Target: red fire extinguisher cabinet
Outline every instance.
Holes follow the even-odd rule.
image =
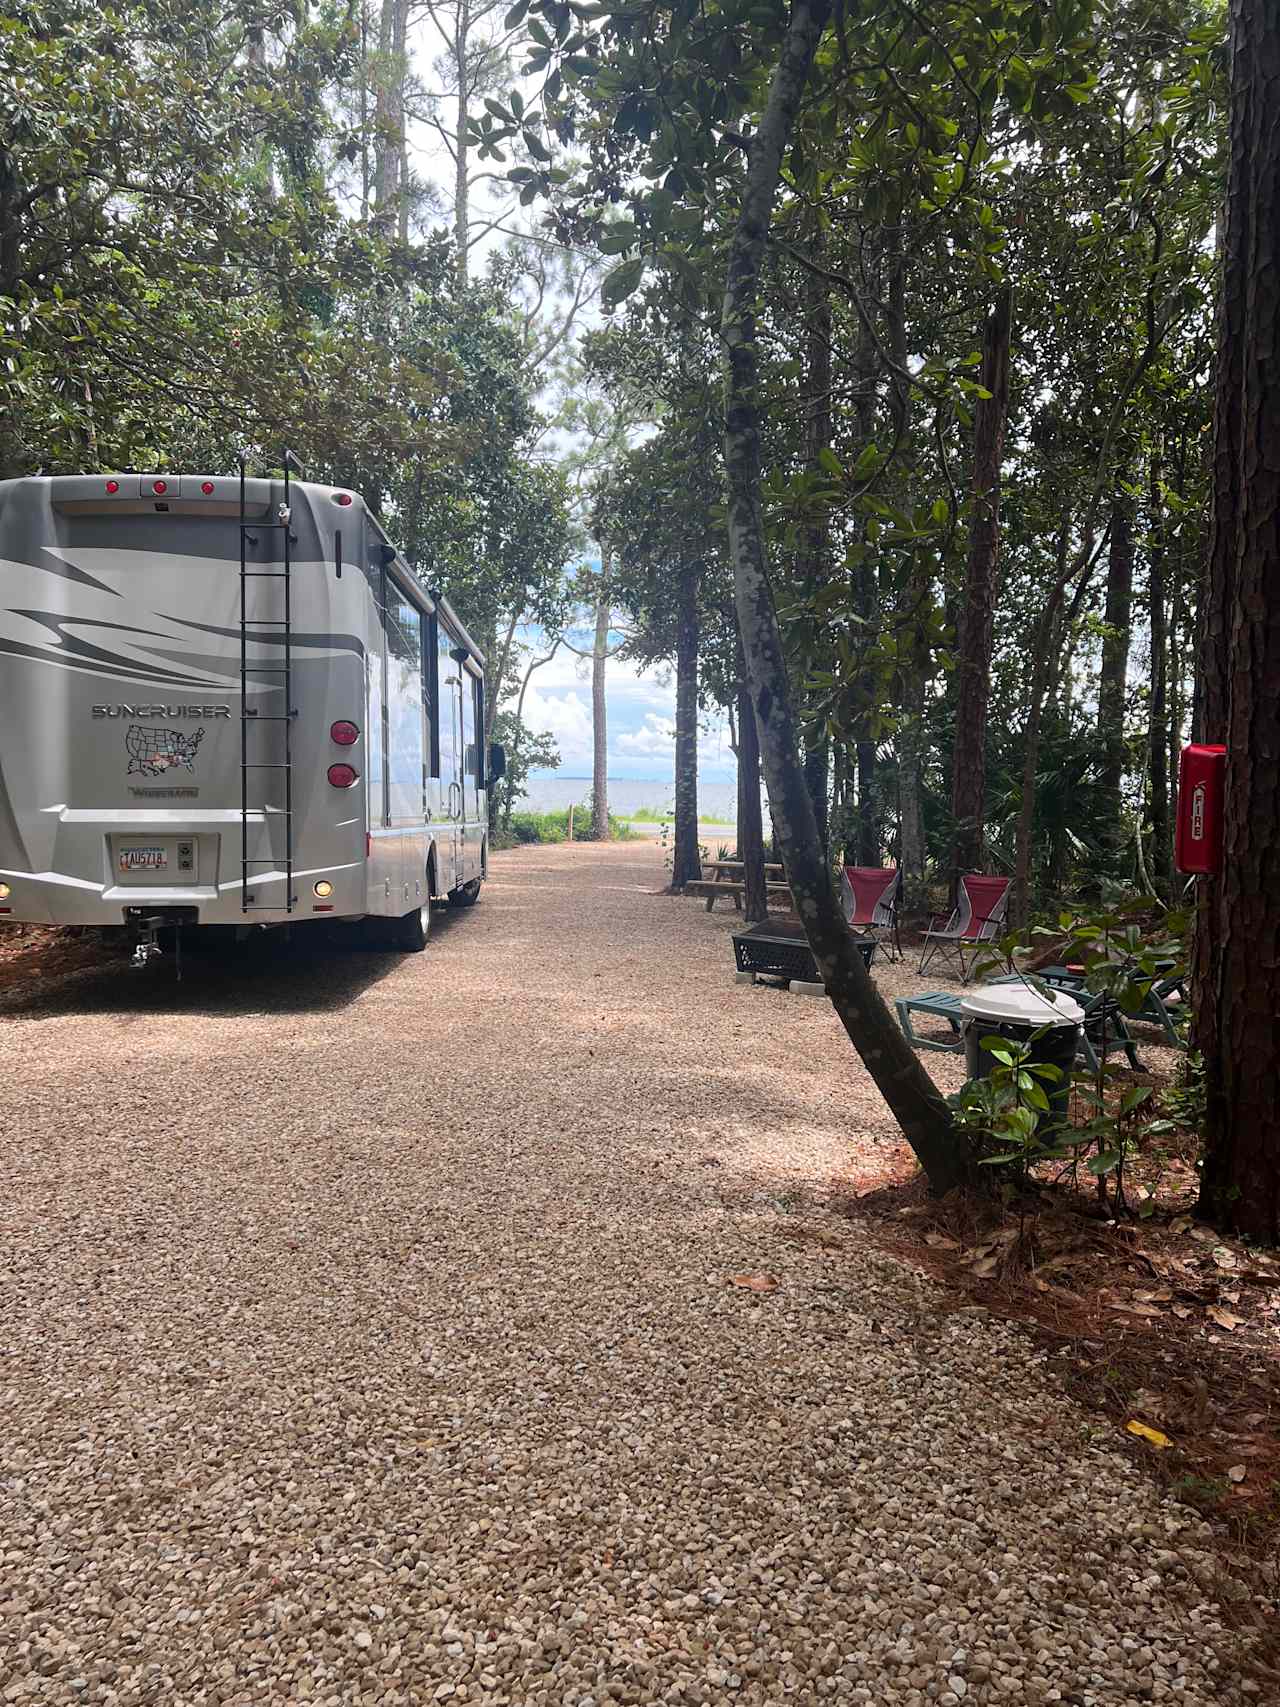
[[[1222,861],[1224,783],[1226,756],[1225,745],[1191,744],[1182,750],[1179,771],[1178,809],[1175,840],[1175,862],[1179,871],[1188,874],[1212,874],[1220,872]]]

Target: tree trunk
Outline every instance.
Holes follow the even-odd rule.
[[[1022,780],[1015,840],[1015,867],[1011,898],[1010,917],[1013,924],[1023,926],[1029,917],[1032,851],[1036,808],[1036,782],[1041,727],[1050,674],[1050,640],[1056,615],[1072,573],[1067,561],[1071,518],[1068,510],[1062,518],[1057,545],[1057,571],[1056,578],[1038,622],[1031,648],[1032,667],[1026,719],[1024,727]]]
[[[952,810],[954,830],[951,863],[953,896],[964,873],[982,870],[985,844],[986,739],[995,593],[1000,541],[999,517],[1001,472],[1007,416],[1012,294],[1007,285],[999,292],[984,330],[980,384],[991,395],[978,401],[974,416],[974,461],[971,485],[971,515],[964,601],[960,614],[957,653],[957,699],[952,770]]]
[[[1231,0],[1232,73],[1227,231],[1216,389],[1213,499],[1203,668],[1205,736],[1227,746],[1222,874],[1199,880],[1198,938],[1194,987],[1197,1041],[1205,1060],[1207,1107],[1201,1210],[1222,1226],[1261,1243],[1280,1240],[1280,1024],[1280,703],[1274,687],[1280,676],[1280,357],[1274,330],[1280,315],[1280,138],[1273,122],[1280,93],[1280,0]]]
[[[1149,805],[1151,832],[1150,874],[1158,896],[1167,901],[1171,897],[1172,882],[1168,774],[1168,750],[1166,572],[1163,514],[1164,499],[1161,456],[1158,445],[1152,451],[1149,464],[1149,523],[1150,527],[1148,605],[1150,644],[1150,679],[1148,745]]]
[[[904,875],[904,900],[909,909],[921,904],[926,861],[923,807],[924,714],[930,655],[924,624],[925,611],[932,606],[931,565],[924,550],[911,553],[909,571],[897,612],[897,636],[900,659],[899,724],[895,741],[899,830],[897,859]],[[902,232],[902,209],[886,232],[887,291],[886,313],[890,351],[896,370],[890,377],[889,403],[896,448],[906,445],[910,419],[911,390],[904,377],[910,357],[906,317],[906,268]]]
[[[691,561],[681,567],[677,596],[675,773],[674,833],[672,889],[679,892],[686,883],[702,878],[698,841],[697,766],[697,717],[699,633],[698,606],[699,565]]]
[[[467,58],[470,23],[470,0],[458,0],[454,49],[458,82],[456,120],[454,140],[455,162],[455,199],[454,222],[457,276],[459,284],[465,286],[468,280],[469,192],[469,160],[467,144],[468,110]]]
[[[602,554],[601,579],[597,602],[592,662],[592,714],[593,736],[592,809],[592,837],[598,841],[607,841],[610,837],[607,777],[607,740],[606,675],[610,613],[607,591],[609,560],[607,552]]]
[[[403,112],[403,91],[399,103],[396,96],[403,71],[403,61],[396,60],[396,41],[404,37],[398,22],[405,0],[382,0],[382,12],[377,29],[377,70],[374,81],[374,229],[389,237],[396,221],[396,189],[399,179],[399,153],[403,123],[395,123],[399,108]]]
[[[745,662],[740,638],[738,644],[738,696],[737,700],[738,754],[737,856],[744,864],[744,910],[746,924],[764,922],[768,915],[760,784],[760,747],[754,712],[746,682]]]
[[[874,742],[863,739],[856,743],[856,758],[858,801],[857,807],[854,863],[864,866],[877,866],[880,860],[879,840],[875,812],[874,786],[876,747]]]
[[[831,389],[832,317],[828,282],[816,273],[807,273],[805,281],[806,402],[805,439],[806,470],[819,485],[826,475],[821,458],[830,448],[832,433]],[[831,747],[824,729],[809,725],[805,737],[805,773],[823,846],[829,846],[828,791]],[[825,504],[818,504],[804,528],[800,569],[801,579],[811,600],[816,597],[831,575],[828,523]],[[809,242],[814,261],[820,265],[824,258],[824,244],[820,225]]]
[[[760,396],[755,314],[760,278],[782,158],[829,13],[829,0],[794,0],[762,121],[751,142],[742,200],[728,256],[721,331],[725,352],[725,448],[728,531],[737,609],[775,830],[804,930],[837,1014],[921,1162],[934,1192],[944,1192],[968,1177],[967,1156],[944,1101],[880,997],[845,925],[804,779],[779,627],[768,576],[761,493]]]
[[[897,741],[900,835],[899,858],[908,890],[918,890],[923,881],[925,869],[925,842],[921,787],[925,682],[923,670],[913,658],[904,671],[901,691],[900,724]]]
[[[1122,810],[1122,786],[1125,762],[1125,721],[1131,617],[1134,552],[1134,510],[1132,500],[1124,492],[1117,492],[1112,504],[1104,623],[1107,629],[1102,645],[1096,740],[1100,759],[1099,783],[1103,848],[1113,866],[1127,839]]]

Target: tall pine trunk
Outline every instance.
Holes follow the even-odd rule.
[[[756,316],[760,277],[783,156],[830,11],[829,0],[794,0],[764,114],[751,143],[742,199],[728,255],[721,327],[725,356],[725,449],[728,530],[737,610],[774,824],[799,915],[836,1013],[923,1165],[933,1192],[945,1192],[968,1177],[967,1154],[946,1105],[878,993],[844,922],[804,777],[779,627],[768,576],[761,489],[760,392]]]
[[[1125,720],[1131,617],[1134,556],[1134,506],[1128,494],[1118,491],[1112,504],[1104,621],[1107,631],[1102,644],[1096,739],[1100,757],[1099,784],[1103,846],[1113,864],[1127,841],[1122,809],[1122,787],[1125,763]]]
[[[744,911],[747,924],[763,922],[768,916],[761,799],[760,752],[755,716],[746,682],[745,662],[740,638],[738,644],[738,673],[737,720],[738,730],[737,853],[744,866]]]
[[[674,830],[672,889],[679,891],[687,883],[701,878],[698,838],[697,767],[697,719],[699,624],[698,611],[699,565],[691,560],[680,567],[677,596],[675,773]]]
[[[830,451],[832,432],[832,315],[828,281],[815,272],[805,275],[805,341],[806,353],[805,452],[807,472],[821,486],[825,476],[822,457]],[[805,773],[823,846],[829,845],[828,791],[830,767],[830,745],[825,728],[809,723],[805,737]],[[831,575],[829,533],[825,504],[820,504],[804,527],[800,567],[801,579],[811,600],[816,597]],[[809,242],[813,260],[821,266],[826,255],[820,227]]]
[[[592,718],[593,740],[592,805],[592,837],[597,841],[608,840],[610,836],[607,776],[607,732],[606,677],[610,612],[607,591],[609,556],[602,552],[601,581],[597,604],[592,661]]]
[[[1280,317],[1280,137],[1274,120],[1280,95],[1280,0],[1232,0],[1230,158],[1223,290],[1216,383],[1213,502],[1203,661],[1205,737],[1227,745],[1222,874],[1200,879],[1194,992],[1197,1038],[1205,1063],[1207,1122],[1200,1208],[1219,1224],[1251,1239],[1274,1244],[1280,1237],[1280,1023],[1280,699],[1275,690],[1280,677],[1280,350],[1274,332]]]
[[[954,824],[951,870],[953,894],[963,873],[982,870],[985,844],[986,741],[995,598],[1000,542],[999,515],[1002,459],[1007,418],[1012,295],[1008,285],[999,292],[984,329],[980,384],[989,395],[979,400],[974,413],[974,460],[971,485],[971,513],[964,599],[960,614],[957,655],[957,700],[952,771],[952,812]]]
[[[1148,738],[1149,813],[1151,829],[1150,871],[1154,886],[1162,899],[1170,899],[1172,882],[1169,799],[1168,746],[1169,722],[1167,686],[1168,641],[1164,499],[1161,455],[1158,446],[1151,453],[1149,465],[1149,568],[1147,605],[1150,640],[1150,678]]]

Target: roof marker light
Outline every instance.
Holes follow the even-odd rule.
[[[214,494],[215,487],[213,482],[207,480],[201,483],[201,493],[207,496]]]
[[[119,482],[115,480],[107,480],[105,488],[106,492],[113,495],[119,492]]]
[[[359,736],[359,729],[353,722],[346,720],[339,720],[332,724],[330,732],[331,740],[336,744],[347,746],[354,745]]]
[[[353,500],[350,494],[344,493],[340,493],[335,496],[335,502],[341,506],[346,507],[351,505]]]
[[[157,494],[163,495],[168,489],[168,482],[162,479],[158,479],[152,482],[152,490]]]

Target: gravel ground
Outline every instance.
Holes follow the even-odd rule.
[[[444,919],[424,957],[276,948],[244,961],[190,963],[180,986],[165,968],[77,978],[0,1017],[6,1057],[0,1275],[0,1699],[10,1702],[595,1704],[739,1702],[1214,1704],[1237,1700],[1232,1654],[1207,1593],[1207,1534],[1193,1513],[1161,1497],[1048,1382],[1027,1342],[861,1244],[856,1228],[820,1215],[814,1192],[840,1168],[852,1133],[890,1135],[883,1110],[824,1004],[733,984],[726,918],[665,896],[653,846],[530,848],[500,857],[480,908]],[[757,1292],[732,1281],[763,1274],[779,1285]]]

